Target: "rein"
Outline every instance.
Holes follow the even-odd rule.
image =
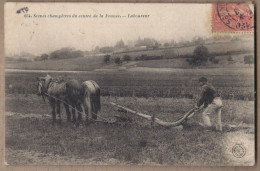
[[[58,100],[63,103],[67,105],[76,111],[81,114],[85,114],[84,113],[78,110],[71,105],[64,101],[56,97],[52,96],[47,93],[43,92],[43,94],[47,96],[55,99]],[[104,120],[106,120],[106,119],[100,116],[98,117]],[[94,121],[95,121],[95,120],[91,118],[87,118]]]
[[[51,79],[45,88],[42,83],[39,83],[39,84],[41,88],[42,93],[41,94],[44,101],[46,104],[45,100],[44,95],[51,96],[47,94],[47,91],[49,87],[52,82],[58,82]]]

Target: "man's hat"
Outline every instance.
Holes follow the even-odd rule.
[[[198,81],[203,82],[207,82],[207,78],[203,77],[202,77],[198,79],[200,80]]]

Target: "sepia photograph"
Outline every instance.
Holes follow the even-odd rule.
[[[256,113],[255,104],[256,97],[255,76],[255,32],[254,5],[250,3],[133,3],[22,3],[6,2],[4,8],[5,88],[5,141],[4,156],[6,165],[138,165],[161,166],[255,166]]]

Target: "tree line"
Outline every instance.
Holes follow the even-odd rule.
[[[198,45],[194,50],[192,55],[186,55],[183,57],[187,59],[185,60],[191,65],[198,66],[203,65],[207,62],[209,61],[214,64],[218,64],[219,63],[219,59],[216,59],[215,56],[220,55],[227,55],[230,53],[224,54],[210,54],[207,47],[203,45]],[[108,64],[109,63],[112,61],[117,64],[119,65],[123,63],[124,62],[128,62],[132,60],[142,60],[142,61],[147,60],[160,60],[165,58],[166,59],[170,59],[168,55],[167,57],[167,53],[164,57],[163,55],[159,56],[149,56],[145,54],[143,54],[140,56],[136,57],[133,59],[132,58],[129,54],[128,56],[127,54],[122,57],[112,57],[112,56],[108,54],[104,56],[104,63]],[[254,56],[252,55],[247,55],[245,56],[244,57],[244,62],[245,64],[249,64],[249,66],[254,63]],[[226,60],[230,63],[234,62],[232,56],[228,56]]]

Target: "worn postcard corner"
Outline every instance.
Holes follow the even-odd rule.
[[[10,3],[5,4],[5,114],[5,161],[10,165],[100,165],[209,166],[251,166],[255,164],[255,72],[254,20],[254,5],[246,3],[213,3],[196,4],[186,3],[170,4],[166,3],[150,4],[122,3]]]

